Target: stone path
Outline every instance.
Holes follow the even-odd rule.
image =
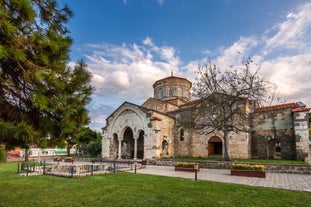
[[[205,180],[229,183],[241,184],[253,186],[267,187],[272,188],[292,190],[299,191],[306,191],[311,192],[311,175],[294,174],[280,173],[266,173],[266,178],[243,177],[239,176],[230,176],[230,170],[224,169],[207,169],[201,168],[197,175],[197,180]],[[137,173],[158,175],[176,177],[191,179],[195,179],[195,173],[175,171],[174,167],[168,166],[161,166],[147,165],[146,168],[137,170]]]

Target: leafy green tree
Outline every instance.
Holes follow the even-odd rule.
[[[102,146],[101,145],[101,140],[102,138],[100,133],[90,129],[89,127],[83,127],[85,128],[81,128],[79,132],[74,136],[75,143],[77,146],[78,152],[80,155],[84,155],[87,154],[93,157],[96,157],[100,155],[101,153]]]
[[[88,123],[87,113],[85,106],[89,99],[91,88],[89,84],[90,76],[83,61],[79,61],[73,70],[66,66],[69,59],[69,53],[72,40],[68,35],[68,31],[65,25],[72,15],[71,10],[66,6],[60,8],[55,0],[0,0],[0,85],[0,143],[4,143],[8,150],[18,146],[28,149],[33,144],[39,145],[42,138],[49,135],[53,144],[62,144],[78,128]]]

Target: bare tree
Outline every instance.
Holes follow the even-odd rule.
[[[224,148],[224,160],[230,160],[228,135],[230,131],[240,131],[247,132],[250,130],[249,113],[254,104],[258,104],[264,98],[267,91],[267,87],[272,85],[260,75],[260,65],[255,65],[249,57],[240,67],[236,67],[230,66],[227,70],[222,70],[218,67],[208,62],[205,64],[199,65],[196,80],[193,87],[193,95],[201,100],[200,104],[197,105],[197,115],[195,119],[196,128],[207,134],[211,133],[217,130],[223,132]]]

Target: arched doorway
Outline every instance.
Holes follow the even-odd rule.
[[[162,156],[164,157],[169,155],[168,148],[169,142],[168,144],[167,140],[163,140],[162,145]]]
[[[133,132],[131,128],[129,127],[127,127],[125,131],[124,131],[122,144],[121,147],[121,158],[124,159],[133,159],[134,157],[134,143]]]
[[[281,144],[278,140],[274,139],[268,141],[268,158],[271,159],[281,159]]]
[[[143,159],[144,157],[144,131],[140,131],[139,136],[137,142],[137,158],[139,159]]]
[[[221,156],[222,154],[222,150],[223,146],[222,141],[219,137],[215,136],[211,138],[210,138],[208,142],[208,155],[211,156]]]

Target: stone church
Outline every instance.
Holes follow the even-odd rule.
[[[149,98],[141,105],[125,102],[114,111],[106,120],[106,125],[103,129],[102,150],[102,157],[108,159],[144,159],[153,160],[166,157],[222,157],[224,151],[223,136],[221,131],[215,131],[209,135],[202,130],[193,130],[185,129],[178,124],[177,119],[183,111],[192,110],[199,102],[199,100],[190,100],[190,91],[193,84],[187,79],[171,75],[171,76],[158,80],[153,84],[154,94],[153,98]],[[250,131],[246,132],[231,131],[229,134],[229,153],[231,158],[252,158],[275,159],[293,159],[304,160],[310,158],[309,145],[309,109],[301,102],[284,104],[264,107],[258,107],[251,101],[245,101],[245,108],[248,112],[251,118],[249,125]]]

